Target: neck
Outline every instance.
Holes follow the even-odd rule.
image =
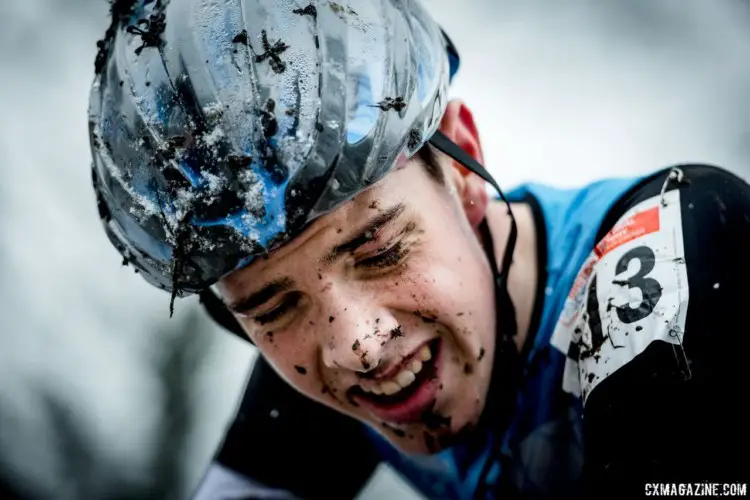
[[[529,333],[529,327],[536,297],[539,272],[537,262],[537,238],[533,215],[529,206],[525,204],[512,203],[511,205],[517,224],[518,236],[512,262],[508,274],[508,291],[516,312],[518,330],[514,340],[520,352]],[[493,200],[488,204],[486,216],[488,224],[493,240],[496,262],[502,263],[510,229],[510,221],[505,204],[498,200]]]

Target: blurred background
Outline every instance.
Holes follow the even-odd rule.
[[[177,301],[175,317],[169,320],[169,296],[152,288],[125,266],[101,230],[91,185],[86,111],[96,46],[108,24],[107,0],[1,0],[0,5],[0,369],[0,498],[49,499],[188,499],[228,427],[256,352],[220,330],[189,299]],[[579,185],[597,178],[645,173],[673,163],[692,161],[719,164],[750,180],[750,3],[743,0],[471,0],[423,0],[456,44],[463,64],[451,93],[473,108],[484,145],[486,165],[504,188],[531,180],[565,186]],[[415,498],[406,486],[385,470],[362,498]]]

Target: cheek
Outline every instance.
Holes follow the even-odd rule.
[[[494,291],[491,275],[482,254],[477,254],[467,240],[443,244],[436,243],[425,249],[424,265],[414,268],[407,279],[413,286],[412,297],[428,321],[432,319],[451,325],[456,329],[458,334],[467,335],[478,330],[491,330],[494,314]]]
[[[275,333],[272,329],[263,329],[255,332],[252,337],[259,351],[264,358],[285,381],[300,391],[311,397],[319,395],[321,391],[321,377],[315,355],[315,346],[309,342],[300,341],[289,331]]]

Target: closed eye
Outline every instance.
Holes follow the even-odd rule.
[[[384,269],[393,267],[399,264],[408,253],[402,241],[399,241],[383,252],[371,257],[362,260],[356,263],[354,267],[373,268]]]
[[[261,325],[267,324],[277,320],[296,306],[299,302],[301,298],[301,293],[294,292],[287,295],[280,305],[268,312],[255,317],[254,320]]]

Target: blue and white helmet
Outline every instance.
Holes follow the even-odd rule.
[[[226,275],[295,237],[311,222],[373,185],[403,160],[414,154],[437,129],[447,103],[446,90],[459,62],[450,42],[417,0],[364,0],[316,1],[304,6],[293,0],[122,0],[112,3],[112,24],[99,47],[89,112],[94,184],[103,223],[113,246],[152,284],[180,296],[202,291]]]

